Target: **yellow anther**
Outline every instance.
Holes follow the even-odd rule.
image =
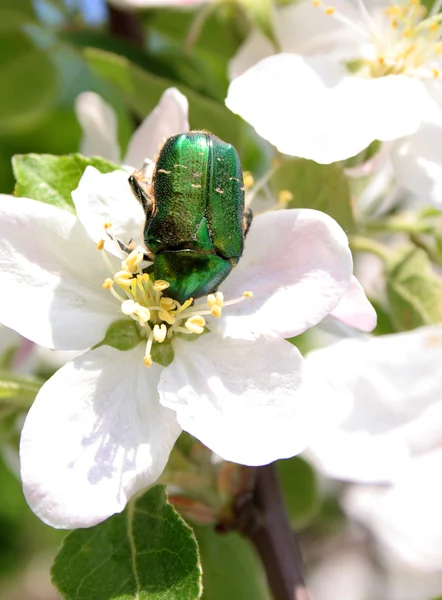
[[[391,26],[393,29],[397,29],[399,25],[398,21],[396,20],[398,19],[392,19],[391,22]]]
[[[328,6],[330,7],[326,7],[325,12],[325,14],[329,16],[334,14],[336,12],[336,8],[332,6]]]
[[[185,327],[191,332],[199,335],[203,333],[204,329],[206,323],[204,317],[196,315],[189,318],[185,323]]]
[[[160,343],[164,342],[165,339],[167,334],[167,329],[165,325],[163,324],[160,325],[156,324],[153,329],[153,337],[156,341]]]
[[[313,2],[312,2],[314,7],[319,7],[321,4],[321,0],[313,0]]]
[[[378,60],[379,64],[384,65],[385,63],[385,58],[380,56],[379,58],[378,56]]]
[[[431,21],[428,26],[430,31],[435,31],[437,30],[439,26],[437,21]]]
[[[432,72],[434,78],[439,78],[440,75],[440,71],[438,69],[434,68],[433,67]]]
[[[103,226],[105,228],[103,229],[108,229],[112,227],[112,223],[110,222],[105,222]]]
[[[123,287],[131,286],[132,275],[133,274],[125,270],[122,270],[115,273],[114,277],[114,281],[119,285]]]
[[[175,323],[176,319],[173,313],[166,310],[164,311],[159,311],[158,313],[158,317],[163,321],[164,321],[170,325],[172,325]]]
[[[153,289],[156,291],[162,291],[170,287],[170,283],[164,280],[157,280],[154,282]]]
[[[221,317],[222,313],[222,308],[216,304],[211,307],[211,314],[212,316],[217,318]]]
[[[102,250],[103,250],[105,243],[106,242],[102,239],[98,241],[97,245],[97,249],[101,251]]]
[[[243,297],[246,298],[252,298],[253,296],[253,292],[251,291],[247,291],[243,292]]]
[[[108,290],[113,286],[113,280],[109,278],[106,278],[102,285],[103,289]]]
[[[250,171],[245,171],[243,174],[244,187],[247,189],[250,189],[254,184],[254,178]]]
[[[152,364],[152,359],[151,355],[147,356],[144,356],[143,359],[144,363],[146,367],[150,367]]]
[[[207,297],[207,304],[212,308],[213,306],[217,306],[221,308],[222,308],[224,300],[224,297],[222,292],[216,292],[216,294],[209,294]]]
[[[124,261],[122,261],[122,269],[130,272],[134,274],[137,270],[139,265],[143,259],[143,253],[139,250],[135,250],[130,253]]]
[[[412,27],[407,27],[409,28],[404,29],[403,34],[402,32],[403,37],[409,37],[413,34],[413,30],[414,31]]]
[[[440,43],[439,43],[435,45],[434,48],[436,54],[442,54],[442,44]]]
[[[278,195],[278,203],[283,206],[284,206],[293,199],[293,193],[289,190],[281,190]]]
[[[160,305],[166,308],[167,307],[171,307],[176,305],[176,301],[171,298],[163,296],[160,300]]]

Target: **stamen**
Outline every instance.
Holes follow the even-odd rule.
[[[132,283],[132,273],[129,272],[125,270],[122,270],[115,273],[114,277],[114,281],[121,287],[125,288],[126,287],[131,287]]]
[[[97,249],[101,251],[102,250],[103,250],[105,242],[102,238],[101,240],[98,241],[97,245]]]
[[[128,256],[123,262],[122,260],[122,265],[123,269],[133,273],[137,272],[139,264],[143,261],[144,255],[139,249],[134,249]]]
[[[114,283],[112,279],[110,278],[106,278],[102,285],[103,289],[108,290],[112,287]]]
[[[156,341],[160,343],[164,342],[165,339],[167,334],[167,329],[165,325],[163,324],[159,325],[157,323],[154,327],[153,332],[153,336]]]
[[[103,226],[103,227],[105,230],[110,228],[112,227],[112,223],[110,222],[105,222]]]
[[[170,283],[164,280],[157,280],[154,282],[153,289],[156,291],[162,291],[170,287]]]
[[[199,315],[194,316],[189,318],[185,323],[185,327],[192,333],[199,334],[199,335],[203,333],[206,322],[203,317]]]

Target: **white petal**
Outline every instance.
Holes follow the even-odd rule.
[[[100,156],[116,163],[120,162],[120,151],[117,134],[117,120],[114,112],[111,106],[107,103],[97,94],[93,92],[83,92],[75,99],[75,110],[77,118],[83,130],[83,135],[80,144],[80,152],[86,156]]]
[[[400,75],[393,75],[375,79],[368,79],[349,74],[341,65],[325,57],[304,57],[299,55],[282,53],[263,60],[231,83],[226,101],[227,106],[250,123],[263,138],[268,140],[284,153],[315,160],[320,163],[329,163],[348,158],[362,151],[374,140],[389,141],[414,133],[418,128],[428,101],[428,96],[422,83],[415,79]]]
[[[376,312],[366,296],[363,288],[356,277],[352,276],[350,285],[341,299],[339,303],[333,310],[330,315],[346,324],[366,332],[372,331],[376,327],[377,319]]]
[[[255,218],[247,237],[245,251],[238,265],[229,276],[221,288],[226,299],[241,297],[244,291],[253,291],[253,297],[225,309],[219,324],[225,328],[225,334],[231,336],[242,336],[249,332],[257,334],[272,334],[288,337],[297,335],[320,321],[335,308],[351,282],[352,268],[352,259],[345,233],[331,217],[318,211],[305,209],[268,212]]]
[[[389,482],[407,474],[411,464],[416,462],[429,461],[442,468],[442,453],[440,449],[442,441],[442,377],[440,366],[442,359],[442,327],[428,327],[405,333],[373,338],[343,340],[330,347],[309,353],[306,360],[308,370],[327,378],[334,387],[336,399],[346,393],[351,395],[352,401],[349,412],[336,427],[332,427],[313,443],[310,452],[316,463],[323,472],[332,477],[364,482]]]
[[[34,512],[45,522],[57,528],[89,527],[124,509],[127,502],[136,492],[156,481],[166,465],[169,454],[180,431],[174,413],[159,404],[157,388],[161,367],[155,364],[148,370],[143,363],[143,347],[139,346],[132,351],[122,352],[105,346],[89,352],[63,367],[42,387],[26,419],[21,438],[21,472],[26,498]]]
[[[75,216],[65,211],[37,201],[0,194],[0,287],[2,291],[2,299],[0,303],[0,322],[14,329],[29,339],[41,345],[62,350],[82,350],[100,341],[112,321],[121,317],[118,304],[109,293],[102,289],[102,282],[109,274],[98,251]]]
[[[259,30],[255,29],[240,47],[236,54],[230,62],[228,67],[230,81],[243,74],[248,69],[264,58],[274,54],[274,46],[264,34]]]
[[[441,144],[442,134],[442,113],[440,122],[425,122],[415,134],[396,143],[392,149],[391,158],[398,183],[415,193],[418,194],[424,204],[431,204],[442,210],[442,148]]]
[[[275,31],[282,51],[306,55],[322,54],[334,59],[342,61],[354,60],[361,56],[362,50],[367,41],[366,37],[359,31],[349,26],[338,19],[326,14],[324,10],[314,6],[311,0],[302,1],[277,9],[275,15]],[[336,11],[346,16],[349,21],[358,21],[358,8],[343,0],[337,0],[332,3]]]
[[[93,167],[89,166],[85,171],[80,181],[77,189],[72,192],[72,196],[76,209],[78,217],[89,235],[96,244],[102,238],[105,242],[105,248],[113,254],[119,257],[128,256],[108,236],[104,227],[105,222],[113,224],[109,230],[115,240],[119,240],[127,245],[132,241],[136,245],[143,245],[143,226],[145,219],[145,215],[141,205],[136,199],[129,186],[127,172],[120,170],[103,174]]]
[[[346,511],[351,517],[360,521],[372,531],[388,556],[392,554],[409,565],[422,571],[440,571],[442,559],[442,528],[440,520],[440,509],[442,502],[442,489],[439,472],[428,473],[410,473],[405,480],[396,486],[386,487],[353,486],[346,495],[344,505]]]
[[[157,106],[146,118],[135,132],[130,141],[128,149],[125,157],[125,163],[140,169],[145,159],[154,160],[158,153],[160,148],[166,139],[173,135],[180,133],[189,131],[188,114],[188,102],[186,97],[175,88],[169,88],[163,94]]]
[[[193,342],[178,339],[174,340],[175,360],[162,373],[159,386],[161,403],[176,411],[178,421],[183,429],[195,436],[214,452],[226,460],[248,465],[262,465],[278,459],[292,456],[302,451],[308,443],[317,422],[317,400],[303,392],[302,383],[303,358],[295,347],[285,341],[260,339],[256,341],[221,339],[212,332]]]

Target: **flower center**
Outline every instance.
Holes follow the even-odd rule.
[[[324,6],[325,13],[354,28],[371,42],[369,51],[357,65],[361,68],[358,73],[372,77],[380,77],[392,74],[403,74],[422,79],[437,78],[440,74],[439,67],[442,51],[442,15],[437,13],[442,6],[442,0],[437,0],[428,15],[426,7],[421,4],[421,0],[404,0],[391,4],[385,8],[379,21],[374,19],[368,12],[362,0],[357,0],[356,4],[359,9],[360,19],[354,20],[331,6]],[[318,0],[313,0],[314,6],[321,6],[322,2]]]
[[[121,263],[121,270],[115,272],[104,249],[104,240],[100,240],[97,245],[111,273],[110,277],[103,282],[102,287],[110,292],[121,303],[121,312],[136,321],[142,333],[146,339],[146,348],[144,359],[146,366],[152,366],[152,346],[156,343],[161,344],[172,338],[174,334],[199,335],[208,330],[205,317],[221,318],[224,307],[229,306],[253,296],[253,292],[244,292],[242,297],[233,300],[225,301],[222,292],[218,292],[208,295],[205,300],[194,302],[193,298],[189,298],[182,304],[162,293],[171,285],[166,281],[154,279],[153,275],[143,271],[144,252],[140,248],[133,249]],[[104,227],[108,235],[110,224],[106,223]]]

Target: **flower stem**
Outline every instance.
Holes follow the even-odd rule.
[[[274,464],[247,470],[253,474],[254,484],[250,493],[238,496],[234,505],[235,521],[235,528],[246,538],[250,541],[255,548],[263,564],[274,600],[309,600],[304,580],[302,560],[297,540],[291,528]]]
[[[390,251],[382,244],[374,240],[361,236],[357,236],[353,235],[349,237],[349,243],[352,251],[362,252],[369,253],[376,255],[383,260],[387,262],[390,257]]]

